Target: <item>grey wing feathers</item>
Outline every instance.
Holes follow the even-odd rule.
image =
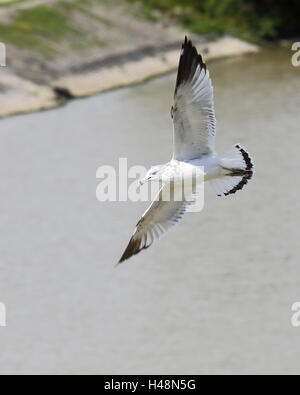
[[[120,263],[143,250],[151,246],[154,242],[158,240],[174,226],[178,223],[181,222],[189,206],[195,202],[195,196],[191,195],[189,199],[185,200],[185,199],[178,201],[167,199],[172,194],[171,190],[173,186],[165,185],[160,191],[156,199],[152,203],[137,224],[132,237],[119,262]]]
[[[209,73],[201,57],[192,43],[186,37],[182,47],[174,95],[174,103],[172,109],[172,114],[174,126],[174,151],[173,158],[179,160],[185,160],[194,159],[210,153],[214,152],[214,148],[216,125],[213,97],[213,89]]]

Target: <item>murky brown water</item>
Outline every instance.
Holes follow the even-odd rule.
[[[11,118],[0,121],[0,192],[1,196],[0,245],[0,299],[7,307],[7,328],[0,328],[0,369],[2,373],[178,373],[300,373],[300,328],[292,328],[291,321],[291,303],[300,301],[299,222],[300,70],[291,66],[290,51],[276,50],[254,55],[216,61],[210,65],[215,91],[218,126],[217,151],[222,152],[238,142],[246,146],[256,162],[256,177],[244,191],[227,199],[217,198],[208,184],[204,212],[188,214],[184,222],[158,244],[118,268],[114,267],[128,241],[134,226],[147,203],[99,203],[95,197],[97,167],[103,164],[117,165],[119,157],[128,157],[129,165],[142,164],[146,166],[167,161],[171,155],[172,133],[169,115],[175,75],[169,75],[141,85],[73,102],[64,108],[42,113]]]

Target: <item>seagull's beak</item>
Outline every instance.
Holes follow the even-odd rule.
[[[141,186],[149,181],[149,178],[143,178],[145,179],[141,179],[139,182],[139,187],[141,187]]]

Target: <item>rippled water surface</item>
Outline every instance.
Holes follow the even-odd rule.
[[[73,102],[56,110],[0,120],[1,196],[0,236],[0,299],[7,307],[7,328],[0,328],[0,369],[2,373],[165,373],[300,373],[300,329],[291,326],[291,304],[300,300],[299,224],[300,70],[291,66],[290,51],[280,49],[263,51],[259,54],[220,60],[209,64],[214,85],[217,121],[217,152],[223,152],[236,143],[245,145],[255,160],[256,176],[245,190],[227,199],[217,198],[210,187],[206,186],[204,212],[188,214],[184,222],[156,245],[119,267],[114,267],[125,247],[136,223],[147,204],[129,202],[99,203],[95,196],[97,167],[104,164],[117,166],[119,157],[128,157],[129,166],[137,164],[148,166],[168,161],[171,155],[172,135],[169,113],[175,78],[174,73],[136,86]]]

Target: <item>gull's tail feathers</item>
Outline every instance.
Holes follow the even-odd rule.
[[[236,145],[219,157],[219,164],[221,167],[224,174],[223,177],[218,178],[211,181],[212,186],[218,196],[227,196],[236,192],[244,187],[252,177],[254,173],[254,168],[253,161],[247,151],[239,145]]]

